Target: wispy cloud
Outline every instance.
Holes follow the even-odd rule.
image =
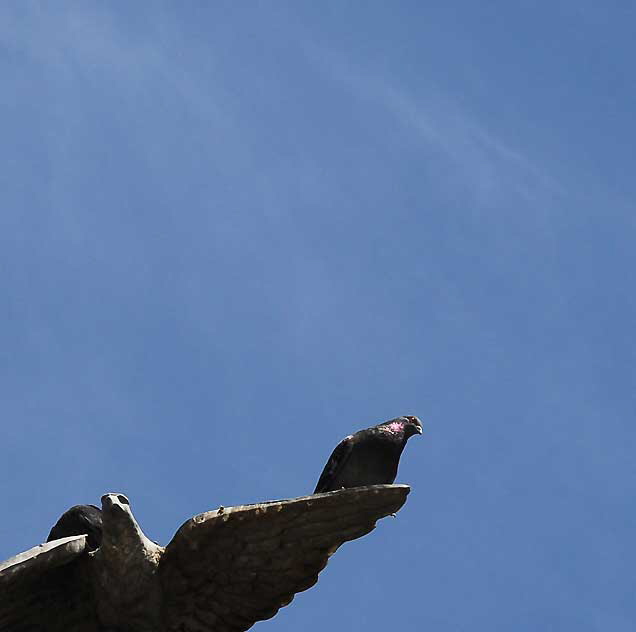
[[[118,33],[110,13],[106,10],[101,10],[95,5],[87,5],[72,9],[58,5],[54,7],[46,4],[34,3],[24,3],[19,5],[4,5],[0,10],[0,43],[5,49],[30,58],[34,61],[59,69],[67,68],[80,64],[92,65],[99,64],[107,64],[112,67],[124,67],[130,59],[132,42],[128,42]],[[134,44],[135,55],[140,55],[142,51],[141,41]]]
[[[565,189],[553,175],[520,149],[509,145],[499,134],[480,123],[475,115],[465,110],[452,95],[443,93],[433,85],[427,86],[426,98],[417,97],[410,91],[390,78],[381,76],[370,69],[357,67],[342,55],[306,44],[305,49],[309,58],[326,74],[344,84],[358,96],[379,106],[390,116],[412,134],[424,146],[435,151],[453,167],[453,177],[459,180],[458,184],[470,187],[479,200],[486,201],[511,193],[532,202],[539,196],[565,194]]]
[[[94,78],[96,83],[104,76],[116,79],[118,88],[129,86],[137,90],[149,84],[158,89],[167,89],[197,116],[209,123],[216,122],[222,129],[231,126],[230,108],[223,105],[227,96],[217,84],[212,92],[209,88],[211,82],[203,82],[200,76],[202,64],[189,63],[194,60],[206,59],[205,71],[214,71],[213,62],[209,62],[197,41],[187,40],[187,48],[180,48],[181,36],[170,15],[156,6],[149,12],[144,31],[129,28],[111,8],[93,4],[81,4],[69,7],[36,3],[26,3],[18,5],[0,5],[0,48],[20,57],[27,58],[47,71],[52,78],[74,81],[83,77]],[[166,32],[171,33],[172,38],[165,36]]]

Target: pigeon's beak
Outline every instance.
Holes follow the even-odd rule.
[[[422,434],[423,430],[421,424],[420,425],[416,425],[415,428],[417,434]]]

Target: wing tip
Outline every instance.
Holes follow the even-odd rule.
[[[0,584],[8,582],[26,575],[34,568],[51,568],[65,564],[84,552],[86,545],[86,535],[70,536],[44,543],[16,555],[0,563]]]
[[[382,484],[342,489],[303,496],[230,507],[221,507],[216,510],[209,511],[198,514],[183,523],[172,538],[171,543],[184,537],[188,540],[192,531],[230,522],[241,521],[250,514],[267,514],[296,509],[303,504],[308,507],[317,502],[324,503],[328,506],[332,503],[340,505],[348,498],[352,503],[361,503],[379,510],[377,520],[399,511],[406,501],[407,497],[411,490],[410,486],[405,484]],[[172,548],[169,543],[167,549]]]

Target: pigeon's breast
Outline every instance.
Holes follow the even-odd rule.
[[[384,441],[367,441],[354,446],[345,467],[342,472],[338,482],[334,487],[353,487],[380,484],[390,484],[394,482],[397,472],[400,454],[399,449],[390,442]]]

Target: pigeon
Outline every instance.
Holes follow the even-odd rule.
[[[343,439],[334,450],[323,470],[313,494],[353,487],[381,484],[392,484],[396,477],[400,457],[408,439],[413,435],[422,433],[422,424],[416,416],[402,416],[360,431]]]
[[[100,547],[102,536],[102,511],[97,507],[93,505],[76,505],[67,510],[59,519],[52,528],[47,539],[47,542],[70,536],[79,535],[87,535],[86,543],[89,550],[94,550]]]

